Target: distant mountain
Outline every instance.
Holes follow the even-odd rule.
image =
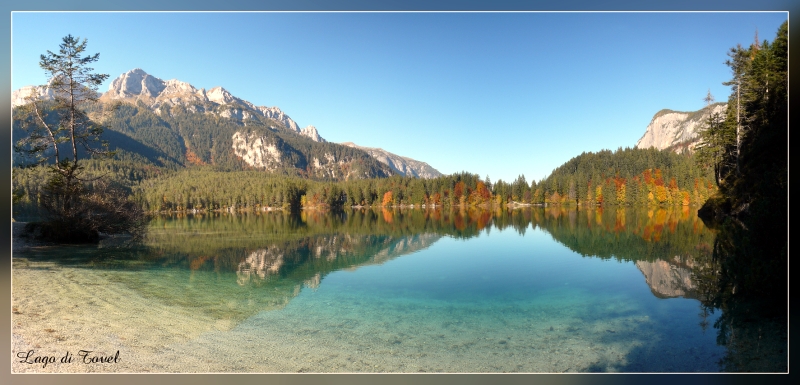
[[[440,172],[432,167],[427,163],[404,157],[391,153],[380,148],[372,148],[359,146],[351,142],[343,142],[342,145],[363,150],[379,161],[387,165],[399,175],[410,176],[428,179],[443,176]]]
[[[101,104],[116,106],[111,114],[101,114],[98,106],[88,112],[108,127],[104,137],[122,157],[143,158],[158,165],[218,165],[232,169],[259,169],[324,179],[344,179],[382,177],[397,174],[426,178],[442,175],[426,163],[392,154],[381,149],[361,147],[351,143],[340,144],[328,143],[312,125],[300,129],[295,121],[277,107],[257,106],[233,95],[221,86],[206,90],[175,79],[165,81],[136,68],[121,75],[112,81],[108,91],[100,96]],[[26,103],[26,98],[35,93],[43,100],[52,100],[50,89],[27,86],[13,92],[11,104],[15,107]],[[15,129],[15,137],[23,133]]]
[[[106,93],[101,96],[99,105],[87,107],[88,114],[108,127],[103,136],[113,150],[118,151],[118,158],[149,162],[161,166],[213,165],[230,170],[254,169],[312,178],[342,180],[381,177],[387,177],[394,174],[390,168],[361,150],[325,141],[313,125],[300,129],[294,121],[277,107],[261,107],[236,97],[220,86],[207,91],[177,80],[164,81],[138,68],[123,74],[113,81]],[[25,103],[25,97],[37,92],[44,101],[53,98],[47,88],[24,87],[14,92],[12,99],[15,105]],[[13,133],[15,138],[25,134],[16,126]],[[103,109],[103,105],[114,105],[113,109]]]
[[[12,92],[12,107],[16,107],[27,103],[29,97],[37,93],[38,98],[45,100],[52,100],[53,98],[52,91],[48,88],[43,89],[35,86],[25,86],[21,88]]]
[[[258,106],[234,96],[222,87],[214,87],[207,91],[202,88],[198,89],[188,83],[174,79],[165,81],[148,74],[141,69],[137,68],[121,75],[113,81],[108,91],[100,98],[107,101],[119,100],[130,101],[141,101],[153,111],[160,114],[161,106],[174,106],[178,105],[186,107],[190,112],[212,114],[232,119],[245,124],[256,116],[271,119],[281,123],[284,127],[297,133],[308,137],[317,142],[326,142],[319,135],[315,127],[311,126],[302,129],[287,115],[277,107],[270,107]]]
[[[666,149],[679,153],[687,152],[693,152],[699,141],[699,132],[709,115],[709,111],[724,116],[727,109],[727,103],[717,103],[697,111],[691,112],[681,112],[665,109],[656,113],[648,126],[644,134],[636,144],[636,148],[648,148],[653,147],[661,150]]]

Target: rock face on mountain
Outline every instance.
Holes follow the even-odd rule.
[[[687,152],[693,152],[699,140],[699,132],[710,113],[718,113],[724,117],[728,105],[724,103],[717,103],[698,111],[690,112],[681,112],[664,109],[655,114],[642,137],[636,144],[636,148],[647,148],[654,147],[661,150],[666,149],[679,153]]]
[[[102,97],[103,100],[119,100],[135,102],[140,101],[156,112],[161,113],[163,106],[184,106],[191,112],[213,114],[228,118],[247,124],[247,120],[257,116],[271,119],[281,123],[286,128],[297,133],[308,137],[317,142],[325,142],[312,125],[301,130],[294,121],[277,107],[258,106],[234,96],[222,87],[214,87],[207,91],[202,88],[198,89],[188,83],[174,79],[165,81],[146,73],[141,69],[137,68],[121,75],[113,81],[108,90]]]
[[[400,175],[417,177],[422,178],[435,178],[443,175],[440,172],[426,163],[391,153],[380,148],[372,148],[359,146],[351,142],[342,143],[342,145],[363,150],[379,161],[387,165],[393,170]]]
[[[38,98],[47,100],[51,100],[53,98],[52,91],[46,88],[42,88],[34,86],[25,86],[21,88],[12,92],[12,107],[16,107],[27,103],[30,96],[37,94]]]
[[[52,86],[53,78],[47,85],[39,86],[28,85],[12,92],[12,107],[16,107],[21,105],[26,104],[30,101],[30,97],[35,95],[38,100],[50,101],[54,100],[56,95]],[[76,94],[83,98],[90,97],[99,97],[100,95],[96,92],[87,88],[81,88],[83,92],[77,91]]]
[[[233,142],[232,147],[236,156],[240,158],[250,166],[256,168],[271,171],[277,170],[282,164],[281,159],[282,153],[278,148],[276,142],[270,142],[267,138],[256,135],[243,133],[238,131],[233,134],[232,138]]]
[[[278,136],[274,136],[269,132],[235,131],[232,137],[232,148],[235,155],[251,168],[269,171],[276,171],[286,167],[287,163],[302,169],[308,174],[315,177],[341,180],[358,179],[368,177],[386,177],[392,174],[389,167],[380,163],[362,151],[347,149],[350,151],[337,151],[336,147],[345,147],[330,143],[321,144],[316,148],[312,148],[308,154],[303,154],[295,149],[287,148],[287,144]],[[374,165],[365,168],[365,161],[371,161]],[[383,168],[374,167],[380,164]]]

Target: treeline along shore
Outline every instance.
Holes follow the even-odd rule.
[[[691,156],[652,149],[626,149],[581,154],[557,169],[544,180],[527,182],[523,174],[511,182],[500,180],[493,183],[489,176],[483,177],[465,172],[429,179],[394,176],[386,178],[347,180],[318,180],[266,173],[258,170],[224,171],[211,167],[167,168],[141,162],[114,160],[93,160],[87,162],[85,173],[89,179],[94,175],[108,177],[128,191],[131,199],[139,203],[149,212],[211,211],[241,211],[295,210],[304,208],[335,209],[350,207],[412,207],[539,205],[577,205],[581,206],[614,205],[700,205],[716,191],[712,174],[698,167]],[[41,167],[15,168],[13,174],[17,212],[24,215],[34,212],[48,169]]]

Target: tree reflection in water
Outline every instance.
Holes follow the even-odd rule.
[[[275,212],[247,214],[176,215],[155,218],[151,223],[149,239],[139,248],[113,252],[113,258],[104,259],[96,252],[83,258],[57,259],[57,263],[83,265],[90,259],[92,268],[147,269],[153,267],[187,273],[189,283],[203,275],[202,285],[186,285],[184,281],[173,279],[144,281],[131,274],[128,285],[145,296],[237,322],[266,309],[284,307],[305,287],[316,290],[326,275],[335,271],[382,263],[429,247],[443,237],[467,239],[496,230],[511,229],[523,235],[532,228],[546,231],[557,241],[583,257],[632,262],[642,273],[653,294],[659,298],[682,297],[700,300],[699,324],[705,331],[708,315],[722,312],[715,324],[718,344],[727,346],[727,354],[720,366],[723,371],[786,371],[788,362],[785,282],[786,262],[780,258],[754,259],[741,244],[748,234],[730,223],[717,229],[710,229],[687,207],[665,208],[604,208],[535,207],[520,209],[456,209],[450,210],[364,209],[335,213],[305,211],[298,215]]]

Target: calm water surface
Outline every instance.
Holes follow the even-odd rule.
[[[147,243],[132,249],[109,246],[36,248],[14,256],[14,351],[36,347],[43,352],[93,348],[107,353],[119,350],[125,365],[94,367],[95,371],[218,372],[716,372],[727,350],[717,343],[715,324],[721,312],[704,311],[699,301],[704,285],[697,280],[708,260],[715,236],[688,210],[553,210],[533,209],[495,212],[387,211],[358,211],[336,214],[320,213],[159,217],[152,221]],[[16,363],[15,371],[60,371],[83,370],[55,364],[45,370]],[[97,326],[93,329],[74,326],[72,315]]]

